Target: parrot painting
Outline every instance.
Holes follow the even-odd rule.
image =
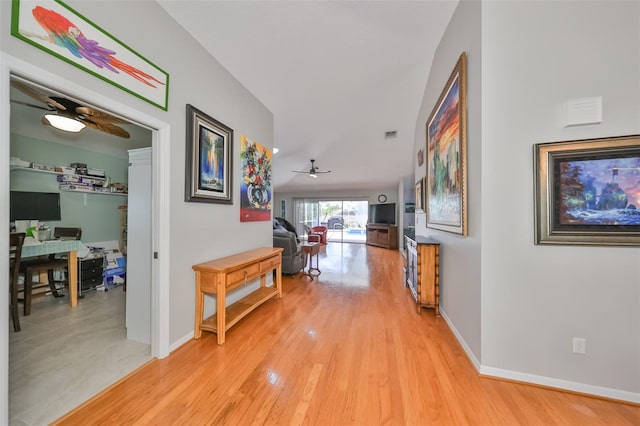
[[[101,46],[97,41],[86,38],[80,29],[65,17],[54,11],[37,5],[32,11],[33,16],[38,23],[47,33],[48,38],[33,34],[27,34],[31,37],[38,37],[67,50],[76,57],[86,59],[97,67],[109,70],[118,74],[122,71],[144,84],[154,88],[165,84],[150,75],[130,65],[115,58],[116,52]]]

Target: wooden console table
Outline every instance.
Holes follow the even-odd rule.
[[[273,297],[282,297],[282,269],[281,264],[282,248],[263,247],[192,266],[195,273],[196,292],[194,337],[199,340],[203,329],[217,334],[217,341],[219,345],[224,344],[226,331],[256,308]],[[226,306],[226,293],[259,277],[261,278],[261,287],[229,306]],[[217,310],[216,314],[204,319],[204,294],[216,294]],[[266,287],[266,273],[276,270],[274,287]]]

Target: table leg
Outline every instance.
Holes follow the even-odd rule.
[[[68,274],[69,296],[69,302],[71,307],[76,307],[77,305],[78,282],[77,263],[77,251],[70,251],[68,257]]]
[[[196,291],[195,295],[196,299],[195,312],[194,338],[197,339],[201,338],[202,331],[200,327],[203,319],[204,301],[204,295],[201,289],[201,282],[200,284],[201,275],[200,271],[196,271]]]
[[[219,281],[218,285],[216,297],[217,303],[217,311],[216,315],[217,321],[217,341],[218,345],[223,345],[225,341],[225,337],[226,313],[226,296],[225,294],[226,292],[224,280],[219,278],[220,283]]]
[[[282,271],[281,262],[279,262],[277,267],[276,268],[276,286],[278,293],[278,297],[281,298],[282,296]]]

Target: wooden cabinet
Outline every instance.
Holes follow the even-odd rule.
[[[433,308],[437,317],[439,314],[440,277],[439,272],[440,250],[440,243],[430,238],[418,236],[413,239],[405,236],[405,240],[407,248],[407,253],[405,269],[406,274],[405,279],[405,284],[411,291],[413,297],[417,304],[418,313],[420,313],[422,307],[429,308]]]
[[[380,224],[367,224],[366,229],[366,243],[369,245],[380,246],[389,249],[398,249],[398,229],[396,225]]]
[[[226,331],[248,314],[259,306],[275,296],[282,297],[281,261],[283,248],[265,247],[191,266],[195,272],[196,290],[195,321],[194,337],[199,340],[202,330],[213,332],[217,334],[217,341],[219,345],[224,344]],[[261,287],[229,306],[226,306],[226,293],[259,277],[261,278]],[[217,313],[203,320],[204,308],[204,293],[216,295]],[[266,287],[266,275],[275,270],[275,282],[273,287]]]

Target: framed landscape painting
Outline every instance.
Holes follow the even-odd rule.
[[[186,107],[187,138],[186,151],[185,201],[192,202],[202,202],[232,204],[232,164],[233,130],[189,104]]]
[[[535,244],[601,245],[640,246],[640,135],[538,144],[534,146],[535,196]]]
[[[427,227],[467,236],[467,192],[466,169],[466,53],[462,52],[448,80],[427,122],[427,165],[425,210]]]

